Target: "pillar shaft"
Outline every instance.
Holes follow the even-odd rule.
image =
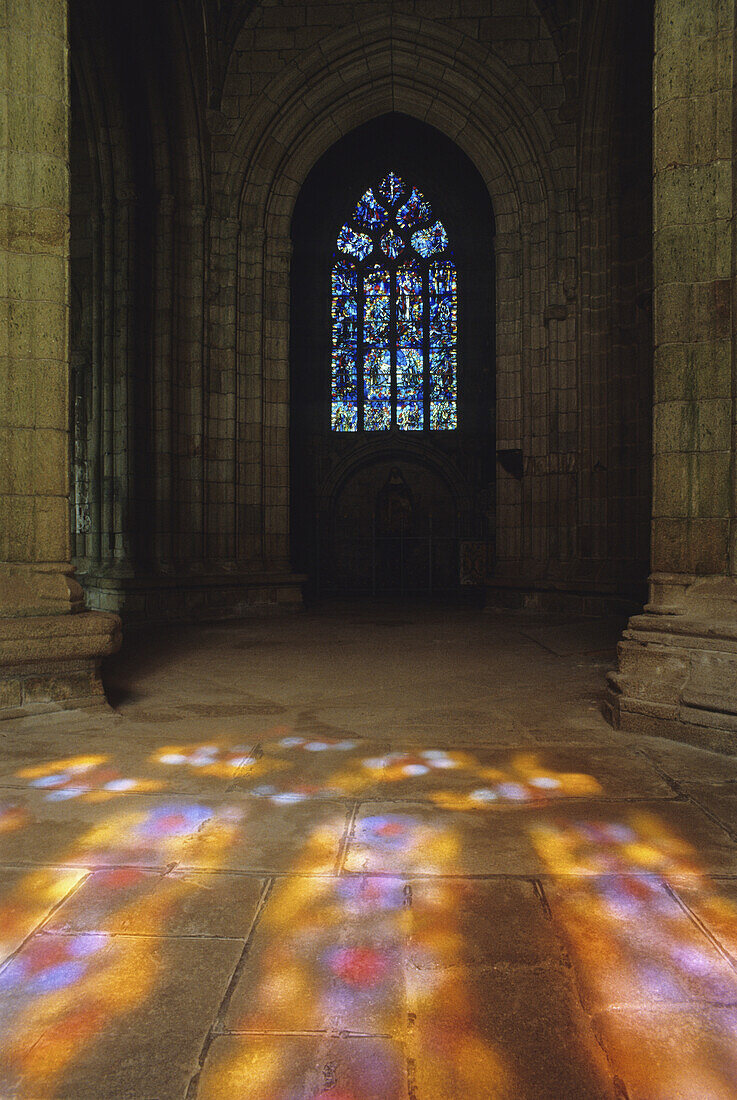
[[[3,469],[0,481],[0,615],[62,613],[81,605],[82,592],[71,577],[68,508],[69,482],[68,331],[68,94],[65,2],[61,0],[3,0],[0,39],[3,112],[7,121],[2,152],[6,177],[0,233],[0,446]]]
[[[48,668],[58,660],[76,675],[100,648],[109,651],[118,630],[114,619],[70,615],[83,609],[83,596],[70,563],[69,484],[69,365],[68,342],[69,247],[69,95],[66,0],[0,0],[0,156],[3,165],[0,181],[0,703],[23,704],[24,680],[41,662]],[[37,674],[34,679],[37,703],[50,702]],[[71,624],[45,629],[45,621],[66,615]]]
[[[732,86],[733,2],[706,0],[697,4],[660,0],[657,5],[654,99],[654,307],[655,339],[654,388],[653,583],[656,590],[663,582],[659,575],[721,576],[733,573],[730,548],[735,512],[734,494],[732,296],[734,269],[732,250]]]
[[[631,620],[619,649],[619,671],[610,677],[613,715],[623,726],[679,735],[731,749],[737,728],[736,449],[736,371],[734,305],[737,270],[734,245],[734,84],[735,0],[656,0],[654,83],[654,369],[652,563],[650,601],[643,614]]]

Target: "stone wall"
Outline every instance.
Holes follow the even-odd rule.
[[[401,0],[305,3],[239,0],[105,5],[72,0],[73,137],[68,146],[67,11],[63,0],[2,3],[3,186],[0,229],[0,455],[0,702],[10,713],[95,695],[98,657],[116,645],[117,619],[86,613],[72,563],[79,568],[90,604],[146,620],[242,614],[255,605],[295,606],[301,579],[292,573],[289,519],[289,338],[292,212],[309,170],[340,136],[381,115],[398,111],[433,125],[469,155],[489,191],[496,222],[495,446],[521,455],[521,466],[498,464],[493,515],[497,555],[488,597],[493,603],[599,609],[637,597],[652,543],[650,603],[630,624],[610,686],[611,715],[623,724],[730,745],[737,723],[737,510],[733,95],[734,0],[656,0],[654,193],[649,183],[653,11],[638,0]],[[654,514],[648,531],[652,399]]]
[[[69,487],[69,375],[68,352],[69,224],[67,28],[65,0],[40,0],[30,5],[18,0],[5,0],[0,7],[0,94],[2,98],[2,191],[0,195],[0,715],[101,699],[101,689],[96,672],[100,657],[116,647],[119,627],[115,618],[81,613],[84,599],[70,562]]]
[[[612,677],[612,704],[616,718],[627,727],[677,733],[726,748],[737,728],[737,612],[735,402],[737,397],[734,316],[736,276],[734,246],[734,121],[733,58],[735,11],[733,0],[707,0],[695,6],[675,0],[659,0],[656,14],[654,198],[655,326],[654,410],[654,465],[650,601],[645,614],[633,619],[620,647],[619,672]]]
[[[488,599],[493,603],[597,608],[637,598],[647,571],[649,487],[649,202],[649,55],[631,44],[650,37],[649,5],[508,0],[395,0],[388,2],[206,4],[204,25],[177,4],[105,6],[73,0],[72,53],[77,108],[73,121],[75,247],[73,269],[80,320],[76,347],[74,553],[90,602],[138,618],[207,614],[209,600],[242,613],[253,599],[292,604],[300,581],[290,572],[289,487],[289,313],[292,210],[309,169],[342,134],[391,110],[422,119],[459,144],[481,172],[493,203],[496,221],[496,447],[523,452],[521,478],[499,464],[492,499],[496,565]],[[626,55],[630,80],[616,79]],[[242,597],[222,602],[223,586]]]
[[[484,177],[496,214],[496,446],[523,452],[522,479],[498,467],[495,506],[496,570],[488,598],[495,603],[595,608],[637,595],[643,585],[648,553],[650,334],[646,303],[638,331],[634,299],[649,292],[650,206],[641,191],[649,186],[649,57],[632,76],[642,95],[642,123],[630,118],[612,79],[631,34],[651,34],[646,5],[623,5],[613,20],[606,4],[585,25],[548,22],[533,2],[474,4],[256,4],[236,41],[216,111],[211,112],[213,209],[222,211],[222,229],[213,218],[217,258],[218,375],[232,389],[239,370],[231,349],[240,349],[250,393],[270,379],[260,398],[277,444],[272,457],[281,469],[265,486],[280,547],[288,545],[286,422],[275,420],[286,393],[290,217],[299,189],[313,163],[339,136],[382,111],[398,110],[429,122],[462,146]],[[645,155],[628,187],[639,195],[619,221],[620,205],[618,135],[634,124]],[[615,265],[618,232],[626,222],[641,269]],[[580,100],[564,74],[573,64],[563,45],[584,36],[575,64]],[[628,330],[638,345],[617,353]],[[229,289],[233,271],[244,271],[246,281]],[[596,63],[587,69],[587,50],[597,47]],[[244,405],[243,416],[252,420],[260,415]]]

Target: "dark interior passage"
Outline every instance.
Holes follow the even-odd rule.
[[[293,220],[291,364],[291,496],[293,561],[296,569],[308,573],[308,591],[317,594],[340,593],[404,594],[457,592],[462,580],[462,562],[469,559],[471,544],[476,557],[492,558],[494,535],[494,302],[493,215],[490,199],[480,175],[463,152],[434,128],[394,113],[358,128],[330,149],[311,172],[300,193]],[[360,196],[390,173],[396,173],[410,189],[418,187],[447,231],[458,280],[458,426],[451,431],[398,429],[339,432],[330,427],[331,336],[330,287],[338,233]]]

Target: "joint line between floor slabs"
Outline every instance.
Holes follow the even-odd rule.
[[[676,904],[684,913],[687,919],[699,929],[733,970],[737,970],[737,960],[720,941],[718,937],[698,915],[671,884],[667,880],[664,885],[666,891]]]
[[[532,882],[536,879],[543,881],[575,880],[584,881],[622,877],[622,872],[565,873],[533,870],[514,872],[489,871],[483,872],[431,873],[406,869],[387,870],[379,869],[346,869],[316,872],[296,871],[281,871],[268,868],[242,869],[224,867],[203,869],[195,865],[175,865],[173,871],[216,876],[221,875],[241,878],[279,881],[285,879],[330,880],[346,876],[428,880],[521,881]],[[86,866],[54,864],[17,864],[8,863],[0,865],[0,870],[15,870],[30,871],[39,870],[82,871],[87,877],[98,872],[120,869],[128,869],[158,874],[163,878],[168,873],[166,867],[135,864],[102,864],[92,867]],[[711,879],[727,882],[737,882],[737,868],[733,873],[726,870],[716,870],[707,872]],[[662,880],[662,872],[640,870],[627,873],[627,877]]]
[[[237,961],[213,1021],[205,1037],[198,1060],[198,1068],[190,1080],[184,1100],[195,1100],[199,1087],[199,1079],[211,1046],[216,1037],[225,1033],[224,1018],[248,957],[254,936],[274,886],[274,880],[270,877],[264,882],[249,930],[241,953]]]
[[[355,800],[348,809],[345,828],[339,845],[334,866],[334,875],[339,876],[343,873],[345,860],[347,856],[349,846],[352,841],[354,834],[356,820],[359,812],[361,803]]]
[[[34,935],[41,934],[50,935],[54,933],[44,931],[48,922],[60,908],[78,892],[81,887],[87,883],[91,873],[85,868],[75,868],[81,872],[80,880],[72,886],[67,893],[54,904],[40,921],[32,928],[15,949],[4,958],[0,959],[0,973],[4,970],[8,965],[25,947]],[[23,870],[30,869],[24,866]],[[38,865],[30,865],[34,868]]]

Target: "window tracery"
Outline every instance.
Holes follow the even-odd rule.
[[[391,171],[375,188],[369,188],[358,201],[351,219],[340,229],[332,272],[332,430],[342,432],[404,430],[454,430],[457,426],[457,274],[444,225],[434,217],[431,205],[417,187],[411,187]]]

